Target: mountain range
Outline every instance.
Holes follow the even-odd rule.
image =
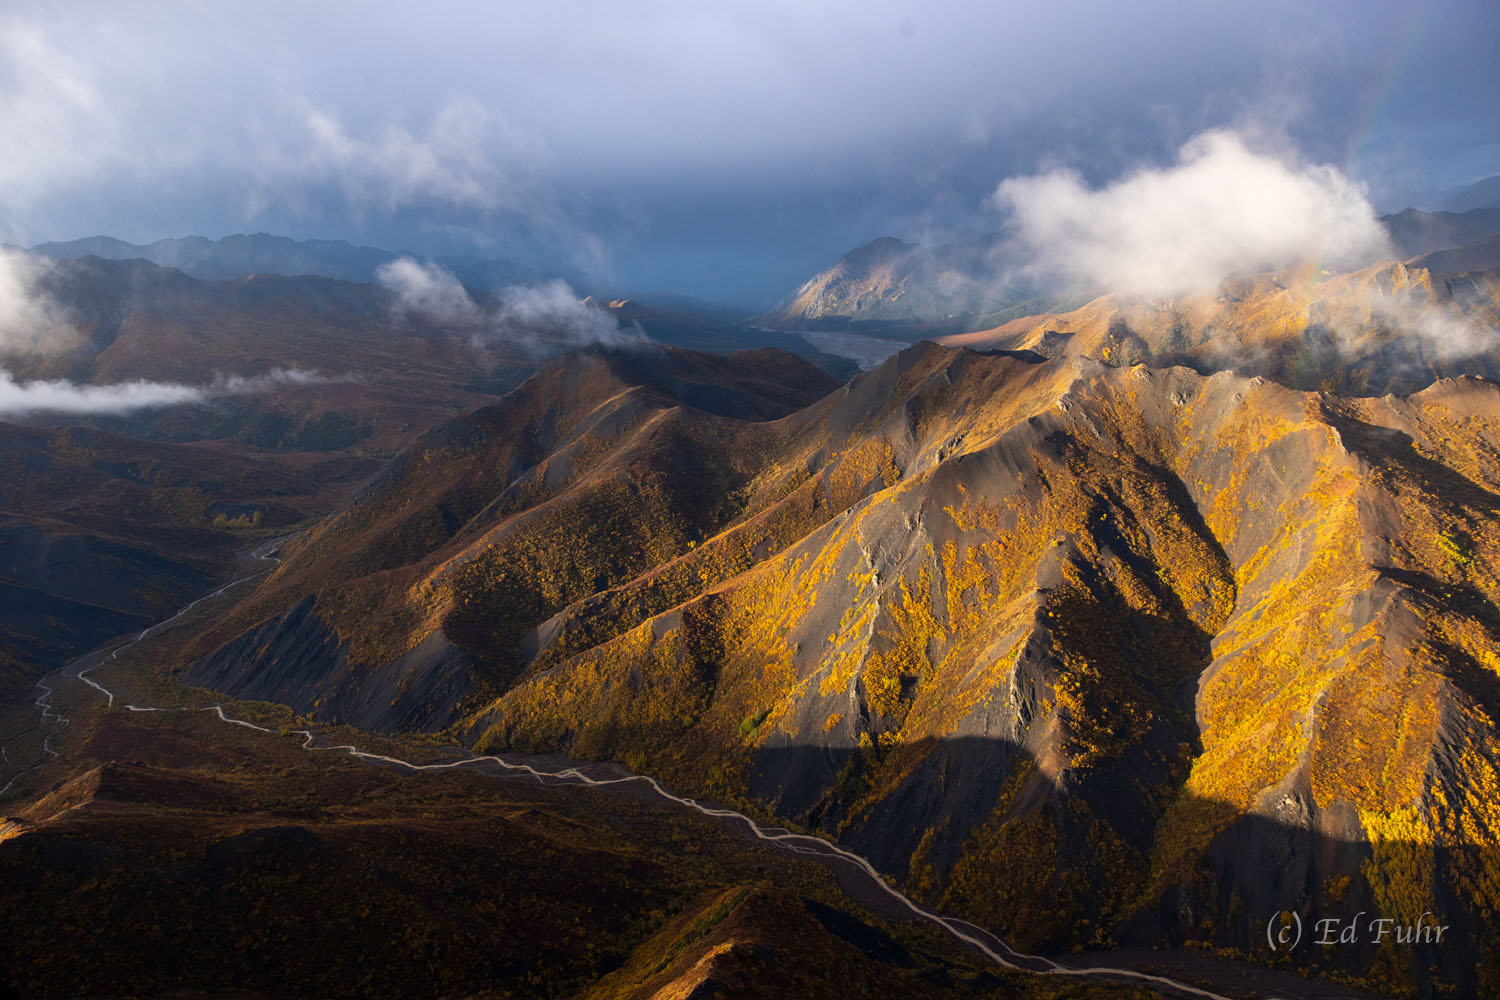
[[[28,252],[56,262],[95,256],[107,260],[144,260],[210,282],[270,274],[288,276],[311,275],[359,283],[374,283],[382,266],[413,254],[351,244],[342,240],[294,240],[288,237],[259,233],[233,235],[214,240],[199,236],[163,239],[141,246],[106,236],[37,244]],[[509,260],[448,256],[436,260],[473,287],[492,289],[535,282],[560,275]]]
[[[814,276],[756,322],[769,329],[854,331],[906,340],[982,330],[1031,315],[1076,307],[1110,289],[1078,287],[1039,277],[1028,269],[1029,255],[1009,233],[1003,232],[963,244],[925,246],[885,236],[850,252],[826,270]],[[1407,210],[1381,218],[1397,259],[1452,274],[1500,267],[1495,241],[1500,238],[1500,205],[1486,204],[1459,212]]]
[[[252,523],[281,531],[324,512],[431,426],[495,400],[577,339],[564,325],[533,325],[522,340],[499,333],[478,343],[473,323],[435,320],[396,309],[393,293],[381,285],[308,275],[263,274],[222,280],[201,279],[139,259],[111,260],[92,256],[58,261],[40,274],[36,287],[68,321],[44,352],[12,350],[0,363],[18,383],[60,379],[79,387],[137,383],[204,386],[208,391],[191,403],[88,415],[40,412],[21,424],[0,421],[0,466],[10,472],[0,494],[0,579],[9,611],[0,639],[0,691],[17,696],[40,675],[112,636],[148,624],[228,570]],[[843,374],[853,367],[788,335],[750,331],[716,319],[618,301],[598,310],[603,322],[661,341],[729,351],[771,342],[792,345]],[[212,391],[232,378],[243,380],[237,391]]]
[[[504,297],[474,285],[466,320],[402,311],[379,285],[310,275],[200,278],[143,260],[59,259],[38,280],[71,318],[68,349],[6,360],[17,379],[94,384],[305,370],[318,378],[124,417],[47,417],[1,427],[0,583],[6,588],[0,906],[10,951],[0,976],[40,995],[90,994],[123,972],[149,993],[233,982],[264,993],[574,996],[847,995],[850,989],[942,996],[1150,996],[1158,986],[1029,975],[1084,951],[1091,966],[1166,969],[1227,995],[1281,995],[1486,996],[1500,989],[1500,660],[1500,272],[1490,270],[1483,210],[1386,218],[1404,260],[1246,275],[1168,302],[1108,292],[1085,300],[992,299],[982,280],[1005,238],[934,253],[879,240],[807,283],[789,308],[754,325],[621,299],[571,304],[638,336],[582,344],[558,326],[523,341],[480,337],[472,316],[502,316]],[[1436,919],[1449,937],[1274,953],[1277,921],[1349,923],[1373,912],[1404,927]],[[769,326],[851,328],[929,337],[859,374]],[[951,929],[1041,957],[996,972]],[[771,848],[765,831],[836,844],[849,855]],[[1267,965],[1323,977],[1320,986],[1253,978]],[[447,767],[469,754],[500,754],[493,774]],[[964,924],[909,920],[919,906]]]

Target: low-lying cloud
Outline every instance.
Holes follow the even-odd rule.
[[[1389,251],[1388,238],[1362,188],[1330,165],[1304,165],[1251,150],[1238,134],[1219,130],[1199,134],[1179,150],[1177,163],[1167,168],[1142,169],[1100,189],[1090,189],[1076,172],[1065,170],[1002,181],[991,199],[997,207],[1011,212],[1017,236],[1032,261],[1026,269],[1037,276],[1066,279],[1098,292],[1112,291],[1161,298],[1208,290],[1232,275],[1270,271],[1313,259],[1340,269],[1367,263]]]
[[[23,253],[0,248],[0,354],[11,355],[52,353],[73,343],[75,336],[64,308],[39,288],[38,280],[45,270],[44,263]]]
[[[494,328],[500,336],[538,342],[550,339],[560,339],[569,345],[601,344],[607,346],[622,346],[645,343],[647,339],[638,327],[622,328],[616,318],[591,302],[580,300],[572,288],[563,280],[554,280],[538,286],[514,287],[505,291],[500,308],[494,313]]]
[[[1500,333],[1493,324],[1494,309],[1477,306],[1468,310],[1458,301],[1440,301],[1427,288],[1398,288],[1387,291],[1377,287],[1370,292],[1368,325],[1397,334],[1408,346],[1418,348],[1412,359],[1414,364],[1423,360],[1447,363],[1461,362],[1495,350]],[[1312,319],[1325,325],[1337,334],[1346,353],[1359,342],[1361,329],[1346,318],[1333,314],[1325,316],[1315,309]]]
[[[466,326],[480,323],[484,317],[481,311],[455,276],[435,263],[421,263],[407,256],[382,265],[377,272],[377,280],[396,296],[396,310],[437,323]]]
[[[435,263],[402,258],[382,266],[376,277],[394,296],[393,310],[402,316],[464,330],[475,347],[493,346],[503,342],[529,351],[562,350],[589,345],[624,346],[650,343],[638,326],[622,328],[616,317],[588,300],[580,299],[572,287],[559,279],[535,286],[511,286],[502,293],[497,306],[487,310],[480,307],[454,275]]]
[[[136,411],[189,403],[203,403],[219,397],[262,393],[284,385],[309,384],[325,381],[320,375],[294,369],[279,369],[257,376],[220,376],[207,385],[198,386],[141,380],[102,385],[77,384],[64,380],[38,380],[18,383],[9,372],[0,369],[0,415],[11,417],[39,414],[88,415],[120,415]]]

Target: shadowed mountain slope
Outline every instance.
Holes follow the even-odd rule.
[[[748,844],[729,830],[622,791],[584,796],[521,779],[464,772],[417,776],[300,750],[294,741],[224,726],[204,713],[98,713],[76,737],[72,770],[51,792],[0,817],[0,986],[26,997],[231,995],[265,997],[617,997],[644,996],[837,997],[884,988],[915,998],[1096,998],[1152,995],[1115,984],[1062,982],[991,970],[927,926],[891,923],[843,897],[828,870],[773,848]]]
[[[1381,218],[1395,248],[1405,256],[1429,253],[1462,246],[1500,234],[1500,207],[1484,205],[1465,210],[1428,212],[1411,208]]]
[[[88,428],[43,429],[0,422],[0,698],[7,700],[29,688],[38,676],[111,637],[145,627],[185,603],[227,573],[245,539],[262,531],[280,531],[315,514],[323,514],[368,473],[372,463],[341,456],[268,454],[258,449],[218,442],[181,445],[139,441]]]
[[[1500,207],[1500,174],[1484,178],[1445,198],[1441,205],[1442,209],[1449,212],[1461,213],[1478,208],[1493,208]]]
[[[1082,356],[984,355],[924,343],[786,417],[748,421],[681,402],[696,378],[722,387],[705,398],[732,401],[759,381],[753,364],[736,377],[687,355],[654,364],[597,351],[560,359],[498,405],[435,430],[333,517],[288,547],[282,567],[195,651],[191,681],[381,728],[452,727],[484,747],[616,760],[687,789],[840,837],[919,896],[1038,948],[1191,940],[1253,952],[1275,911],[1351,916],[1361,907],[1406,920],[1433,911],[1468,934],[1440,953],[1397,949],[1337,953],[1324,961],[1399,991],[1425,982],[1496,983],[1495,804],[1500,577],[1499,386],[1483,378],[1448,379],[1406,397],[1350,399],[1224,373],[1114,366]]]

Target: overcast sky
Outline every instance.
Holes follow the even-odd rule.
[[[672,290],[745,302],[777,295],[844,251],[883,233],[938,241],[996,230],[1004,220],[991,196],[1004,178],[1068,167],[1096,186],[1172,160],[1183,143],[1206,129],[1229,128],[1283,159],[1338,167],[1384,211],[1426,201],[1500,170],[1500,8],[1494,0],[1372,0],[944,2],[526,2],[489,4],[9,3],[0,17],[0,242],[25,244],[104,233],[139,242],[175,235],[266,231],[430,252],[549,258],[601,274],[623,288]]]

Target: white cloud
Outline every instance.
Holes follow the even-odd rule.
[[[219,377],[205,387],[140,380],[104,385],[81,385],[62,380],[44,380],[17,382],[10,373],[0,369],[0,415],[11,417],[42,413],[85,415],[119,414],[186,403],[202,403],[217,397],[265,392],[282,385],[317,383],[325,380],[315,374],[298,370],[278,369],[259,376],[244,377],[236,376]]]
[[[616,318],[590,301],[580,299],[572,287],[560,279],[536,286],[515,286],[505,289],[498,306],[489,313],[479,307],[452,273],[433,262],[424,263],[402,257],[379,268],[378,281],[396,295],[395,311],[409,317],[447,326],[472,328],[471,343],[478,348],[501,340],[539,352],[593,344],[620,346],[650,342],[637,326],[622,330]]]
[[[396,310],[442,324],[470,326],[483,321],[483,314],[459,281],[449,272],[435,263],[422,263],[404,256],[381,266],[377,273],[377,280],[396,295]]]
[[[593,304],[579,299],[573,289],[560,279],[538,286],[509,288],[505,291],[502,304],[493,317],[493,329],[501,336],[517,340],[554,340],[569,345],[601,344],[607,346],[622,346],[647,342],[647,338],[638,328],[622,329],[615,317]]]
[[[57,187],[92,176],[125,160],[119,144],[118,115],[87,63],[70,56],[34,27],[11,19],[0,23],[0,65],[8,67],[0,93],[0,123],[5,131],[6,153],[0,160],[0,210],[10,217],[22,204]]]
[[[1076,173],[1063,170],[1001,182],[992,199],[999,208],[1012,210],[1019,238],[1032,256],[1031,270],[1080,282],[1094,289],[1168,298],[1211,288],[1231,275],[1276,269],[1309,259],[1342,268],[1369,262],[1388,250],[1387,237],[1362,189],[1330,165],[1304,166],[1251,150],[1236,133],[1210,130],[1195,137],[1179,149],[1178,162],[1169,168],[1140,170],[1102,189],[1090,190]]]
[[[0,248],[0,354],[50,354],[73,345],[77,336],[68,322],[66,311],[39,288],[37,282],[45,267],[43,263],[25,254]]]
[[[1387,291],[1376,287],[1369,293],[1367,324],[1386,328],[1404,338],[1407,344],[1420,346],[1422,357],[1450,363],[1460,362],[1495,349],[1498,330],[1484,322],[1482,311],[1477,309],[1471,313],[1455,302],[1439,302],[1426,288],[1397,288]],[[1346,351],[1349,344],[1358,342],[1359,337],[1346,317],[1315,317],[1324,321],[1342,338]]]
[[[517,208],[521,202],[520,188],[510,172],[524,170],[538,154],[535,146],[473,98],[452,99],[435,114],[425,129],[417,133],[391,120],[366,135],[354,134],[333,112],[300,102],[303,135],[268,156],[275,184],[284,184],[290,178],[337,183],[356,210],[394,211],[404,206],[432,202],[483,212]]]
[[[179,384],[138,381],[99,386],[93,385],[79,385],[61,380],[52,380],[17,383],[8,372],[0,370],[0,412],[9,416],[45,412],[90,415],[121,413],[188,402],[200,402],[206,397],[203,389]]]

